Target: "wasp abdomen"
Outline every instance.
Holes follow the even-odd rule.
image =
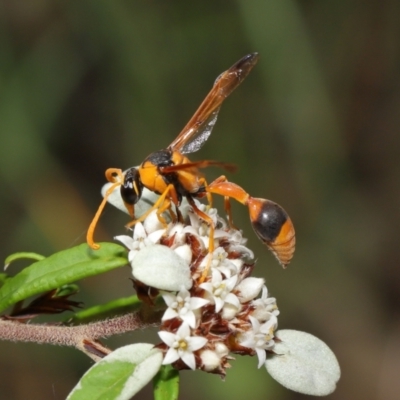
[[[283,267],[287,266],[292,258],[295,248],[295,231],[291,219],[282,207],[275,203],[268,200],[250,197],[247,204],[249,208],[250,218],[253,228],[258,237],[268,246]]]

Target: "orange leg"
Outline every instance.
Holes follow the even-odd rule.
[[[214,238],[215,226],[213,221],[211,217],[205,213],[200,210],[196,205],[194,201],[191,197],[188,197],[187,199],[192,208],[194,213],[195,213],[208,224],[210,228],[209,237],[209,243],[208,256],[209,258],[206,266],[200,278],[200,283],[204,281],[208,274],[211,265],[212,255],[212,254],[214,250]]]
[[[294,253],[295,247],[295,231],[291,219],[283,208],[277,204],[269,200],[252,197],[239,186],[226,180],[226,178],[222,176],[206,187],[207,192],[218,194],[225,197],[225,206],[227,209],[227,198],[233,198],[244,205],[248,207],[250,218],[254,231],[261,240],[273,253],[284,268],[288,265]]]
[[[232,197],[246,206],[249,196],[242,188],[237,185],[233,183],[229,182],[225,176],[221,176],[208,185],[206,189],[208,193],[215,193],[224,196],[224,207],[228,217],[228,222],[230,227],[237,230],[233,222],[230,199]]]
[[[124,178],[122,170],[113,168],[111,168],[106,171],[106,176],[107,180],[113,184],[106,192],[104,197],[95,215],[88,229],[86,239],[88,244],[92,249],[97,250],[101,246],[94,242],[94,237],[93,239],[95,228],[98,222],[102,212],[107,202],[108,198],[111,194],[117,187],[122,185]]]
[[[138,218],[130,222],[126,226],[128,229],[137,223],[145,220],[152,211],[157,210],[157,216],[160,222],[165,226],[167,225],[165,218],[161,214],[166,211],[173,212],[171,208],[171,199],[173,202],[177,201],[177,197],[175,189],[173,185],[169,184],[165,190],[156,201],[151,208],[150,208],[142,215]],[[176,216],[175,214],[173,220],[176,220]]]

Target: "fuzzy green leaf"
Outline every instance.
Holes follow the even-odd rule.
[[[102,243],[100,250],[91,250],[86,243],[54,254],[29,266],[13,277],[6,280],[0,291],[0,311],[4,310],[8,307],[31,296],[60,287],[67,284],[123,266],[128,263],[126,250],[121,246],[111,243]]]
[[[129,400],[149,382],[157,373],[161,365],[163,357],[161,352],[155,348],[150,344],[139,343],[125,346],[118,349],[107,356],[88,370],[68,396],[66,400]]]

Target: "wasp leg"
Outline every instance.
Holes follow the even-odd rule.
[[[108,198],[111,194],[117,187],[122,185],[124,179],[123,175],[122,170],[113,168],[111,168],[106,171],[106,179],[110,182],[114,184],[107,190],[103,199],[88,229],[86,239],[88,244],[92,249],[96,250],[100,248],[100,245],[94,242],[94,232],[102,212],[107,202]]]
[[[205,213],[200,210],[196,205],[193,199],[188,195],[187,199],[192,208],[193,212],[195,213],[208,224],[210,228],[209,237],[209,242],[208,255],[209,259],[199,280],[201,284],[204,281],[208,274],[211,266],[212,256],[214,249],[214,238],[215,226],[213,221],[211,217]]]
[[[221,176],[215,180],[209,185],[208,184],[206,188],[207,194],[215,193],[220,194],[224,196],[224,206],[228,219],[229,228],[237,230],[239,229],[234,225],[233,220],[231,208],[230,197],[234,197],[233,196],[227,195],[224,194],[224,187],[222,187],[222,190],[218,191],[218,188],[221,187],[221,184],[226,183],[231,184],[227,179],[225,176]],[[246,194],[243,190],[243,193],[240,194],[245,196]]]
[[[269,200],[252,197],[239,186],[234,183],[227,181],[224,177],[220,177],[205,188],[207,192],[218,194],[229,198],[233,198],[244,205],[248,207],[251,224],[255,232],[260,239],[272,252],[283,267],[286,268],[293,256],[295,249],[295,232],[293,224],[290,218],[284,209],[279,205]]]
[[[175,217],[176,219],[176,221],[181,223],[185,222],[184,221],[181,211],[180,211],[178,206],[175,206],[175,212],[172,211],[172,208],[169,209],[170,215],[172,220],[174,220]]]
[[[175,187],[170,183],[165,190],[156,201],[151,208],[150,208],[142,215],[138,218],[130,222],[126,226],[126,228],[130,228],[137,223],[145,220],[152,211],[157,210],[157,216],[161,223],[166,226],[167,224],[165,219],[161,215],[164,211],[169,210],[171,213],[171,197],[173,201],[176,196]]]

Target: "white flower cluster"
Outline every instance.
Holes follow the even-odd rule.
[[[275,298],[268,297],[268,292],[263,279],[250,276],[254,266],[254,254],[245,246],[246,242],[240,231],[230,228],[224,220],[218,216],[216,209],[209,209],[199,203],[199,208],[211,217],[216,227],[214,234],[214,252],[209,253],[209,226],[193,212],[188,211],[186,223],[171,223],[165,228],[159,221],[155,212],[151,213],[143,222],[135,224],[133,237],[125,236],[115,237],[129,249],[129,260],[132,266],[134,280],[142,288],[141,293],[160,293],[166,304],[167,308],[162,318],[159,335],[163,343],[157,346],[165,351],[163,364],[172,364],[179,369],[200,369],[224,376],[228,363],[230,353],[257,355],[259,368],[266,363],[266,351],[272,351],[274,344],[274,334],[277,327],[278,311]],[[149,302],[153,299],[149,294]]]

